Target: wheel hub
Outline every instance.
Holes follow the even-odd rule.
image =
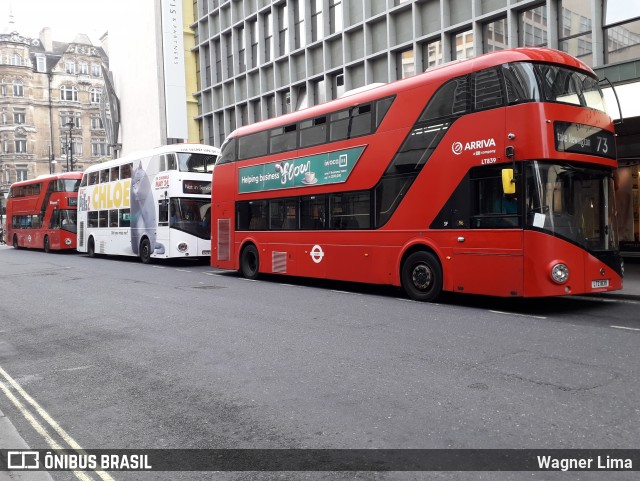
[[[413,270],[412,275],[412,279],[415,287],[421,290],[427,290],[432,282],[432,275],[430,270],[427,266],[423,265],[417,265]]]

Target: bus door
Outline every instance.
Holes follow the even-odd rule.
[[[512,193],[505,193],[503,187],[502,172],[505,168],[510,170],[510,163],[472,168],[466,181],[468,185],[470,215],[468,228],[452,230],[449,244],[451,249],[451,276],[454,291],[501,296],[522,296],[524,279],[523,274],[524,265],[523,250],[522,210],[522,195],[517,189]]]

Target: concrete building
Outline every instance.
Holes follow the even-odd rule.
[[[107,62],[107,53],[103,48],[94,46],[86,35],[78,34],[71,43],[55,42],[49,28],[44,28],[37,39],[21,35],[11,17],[0,32],[0,196],[3,200],[13,182],[34,178],[39,175],[74,170],[83,171],[88,165],[111,157],[101,115],[100,104],[104,83],[101,67]]]
[[[607,77],[616,87],[621,100],[624,123],[617,128],[621,166],[618,204],[622,250],[640,253],[638,165],[640,161],[640,3],[619,0],[598,1],[568,0],[303,0],[194,0],[193,29],[197,32],[195,48],[198,59],[198,88],[200,133],[203,143],[220,146],[226,136],[237,127],[336,98],[343,92],[377,82],[388,82],[418,73],[446,62],[472,57],[498,49],[526,46],[545,46],[568,52],[589,64],[600,77]],[[612,115],[620,118],[614,96],[608,88],[606,93]]]

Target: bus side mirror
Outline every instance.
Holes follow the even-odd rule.
[[[503,194],[516,194],[516,186],[514,178],[514,169],[502,169],[502,176]]]

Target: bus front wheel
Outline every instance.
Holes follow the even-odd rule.
[[[51,249],[50,248],[50,244],[48,236],[45,236],[44,239],[43,245],[43,249],[45,253],[50,253]]]
[[[437,259],[433,254],[423,251],[418,251],[408,256],[404,262],[401,269],[401,279],[403,288],[410,298],[418,301],[429,302],[434,301],[441,295],[443,279],[441,266]]]
[[[145,237],[141,242],[140,245],[139,255],[141,260],[144,264],[150,264],[152,259],[151,254],[151,245],[149,239]]]
[[[257,249],[254,244],[250,244],[244,248],[241,254],[240,263],[240,271],[243,276],[247,279],[251,279],[252,280],[257,278],[259,273],[259,254]]]

